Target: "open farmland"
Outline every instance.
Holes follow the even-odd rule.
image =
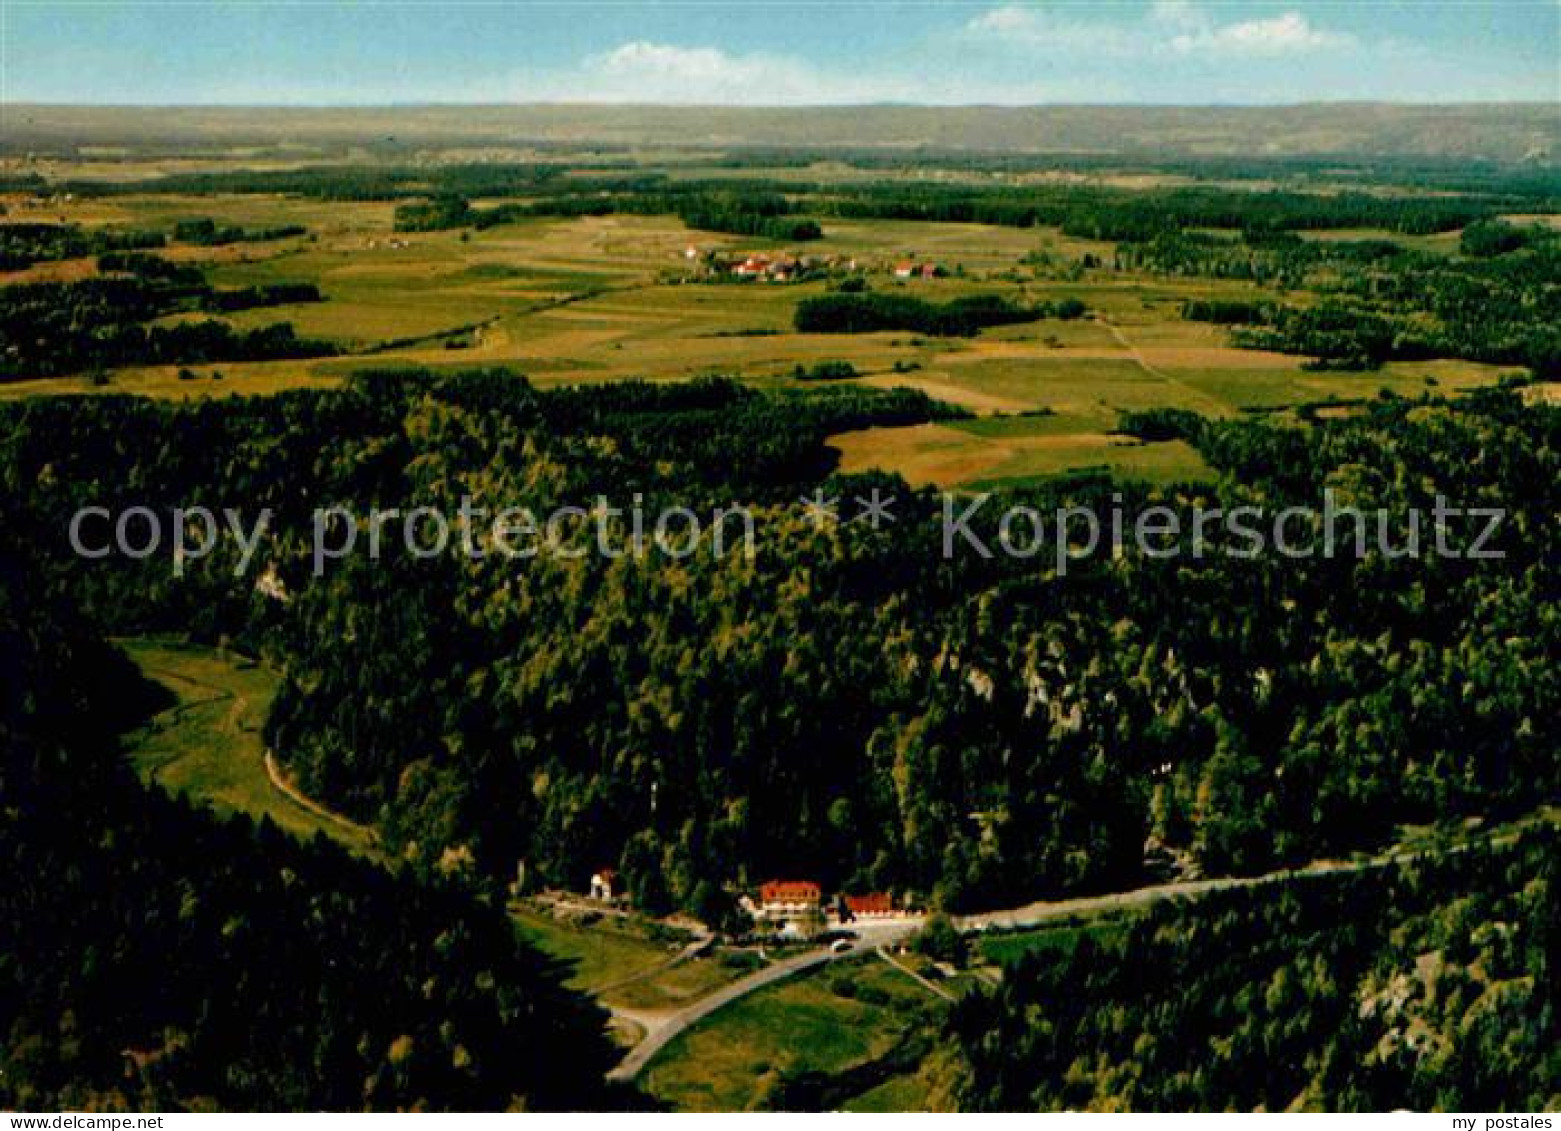
[[[883,468],[919,484],[983,487],[1093,469],[1156,482],[1205,476],[1208,470],[1186,444],[1141,442],[1116,434],[1120,412],[1180,407],[1215,417],[1359,401],[1379,395],[1454,392],[1495,381],[1512,368],[1466,361],[1395,362],[1365,373],[1308,372],[1305,356],[1236,347],[1227,328],[1182,318],[1186,301],[1272,302],[1278,293],[1258,283],[1122,268],[1114,241],[1073,237],[1056,228],[848,217],[830,219],[821,238],[804,243],[697,230],[673,215],[538,216],[477,228],[398,232],[394,202],[329,200],[276,192],[185,194],[154,191],[161,170],[147,169],[148,189],[37,202],[15,195],[5,199],[8,220],[63,222],[91,230],[168,230],[196,216],[241,229],[283,228],[294,234],[275,240],[198,247],[175,241],[162,253],[170,262],[202,269],[213,288],[234,289],[310,284],[321,300],[262,305],[220,316],[239,334],[286,322],[325,356],[181,364],[125,364],[95,375],[69,374],[0,384],[0,397],[62,392],[129,392],[176,398],[267,392],[332,384],[365,367],[510,367],[543,386],[641,378],[668,382],[721,373],[769,389],[791,383],[796,369],[843,361],[869,386],[915,388],[976,415],[975,421],[843,434],[835,442],[844,471]],[[850,334],[798,333],[793,326],[798,305],[831,289],[844,269],[876,292],[940,303],[988,294],[1022,306],[1077,299],[1088,311],[1082,319],[1041,318],[952,339],[903,330]],[[737,281],[705,264],[748,255],[810,255],[837,268],[796,282]],[[1457,252],[1456,235],[1412,236],[1354,228],[1308,233],[1310,240],[1401,239],[1404,247],[1441,255]],[[91,279],[99,272],[88,258],[37,263],[0,278],[6,284]],[[896,267],[907,263],[936,269],[937,277],[897,278]]]

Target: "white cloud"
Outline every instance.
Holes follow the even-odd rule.
[[[1017,46],[1039,53],[1068,54],[1083,50],[1114,57],[1164,58],[1169,55],[1241,58],[1281,56],[1351,48],[1357,43],[1351,36],[1314,26],[1303,14],[1292,10],[1272,17],[1220,24],[1190,0],[1156,0],[1144,17],[1133,20],[1070,17],[1045,8],[1012,4],[993,8],[971,19],[964,28],[967,38],[990,43]]]
[[[969,22],[968,27],[971,31],[1010,34],[1028,37],[1041,22],[1042,14],[1035,10],[1011,5],[990,10],[974,18]]]
[[[796,86],[802,71],[793,61],[757,57],[741,58],[714,47],[685,47],[639,40],[623,43],[608,52],[586,58],[583,69],[594,81],[593,85],[613,90],[626,88],[636,93],[653,95],[658,99],[699,100],[711,95],[726,96],[756,83]]]
[[[886,80],[827,73],[795,57],[765,53],[735,54],[716,47],[678,45],[638,40],[623,43],[608,51],[587,57],[576,71],[553,81],[553,96],[585,101],[747,104],[815,104],[866,101],[896,97],[904,91]]]
[[[970,20],[964,29],[968,40],[1019,46],[1034,50],[1066,52],[1090,50],[1100,54],[1115,54],[1138,47],[1141,29],[1135,25],[1103,20],[1078,19],[1059,15],[1046,9],[1016,5],[1007,5],[991,9]]]
[[[1176,34],[1170,41],[1171,48],[1181,54],[1201,54],[1221,56],[1269,57],[1353,48],[1356,42],[1352,36],[1315,27],[1301,13],[1291,11],[1272,17],[1201,28]]]
[[[1369,49],[1372,67],[1361,66],[1367,48],[1350,34],[1314,22],[1296,8],[1272,8],[1258,18],[1236,19],[1207,0],[1158,0],[1132,13],[1098,14],[1074,6],[1003,3],[956,20],[950,33],[927,37],[894,53],[852,64],[794,51],[733,49],[714,44],[630,39],[571,63],[477,80],[465,100],[486,101],[744,105],[858,105],[867,103],[1032,105],[1045,103],[1208,102],[1254,103],[1403,97],[1406,90],[1425,90],[1445,72],[1445,62],[1433,54],[1406,57],[1403,42],[1374,41]]]
[[[1119,94],[1113,86],[1098,81],[1072,86],[1056,79],[1043,81],[1032,75],[1006,79],[991,77],[944,47],[915,64],[895,67],[847,69],[821,66],[799,56],[767,52],[737,53],[713,46],[690,46],[636,39],[584,58],[573,67],[550,71],[531,70],[511,77],[499,99],[522,101],[790,106],[803,105],[856,105],[874,103],[1032,103],[1058,99],[1076,100]]]

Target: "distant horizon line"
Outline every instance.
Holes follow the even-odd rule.
[[[574,99],[509,101],[411,100],[403,102],[252,102],[240,101],[136,102],[23,100],[0,98],[0,107],[50,109],[139,110],[301,110],[372,111],[419,109],[524,109],[533,108],[764,111],[798,111],[888,109],[933,110],[1031,110],[1060,109],[1133,110],[1273,110],[1323,108],[1374,107],[1441,109],[1508,107],[1556,107],[1561,125],[1561,99],[1507,99],[1436,101],[1385,99],[1317,99],[1293,102],[1109,102],[1065,101],[1009,103],[1005,102],[911,102],[887,100],[856,102],[784,103],[746,103],[591,100]]]

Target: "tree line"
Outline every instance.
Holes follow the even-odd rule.
[[[178,312],[225,313],[262,306],[320,301],[322,297],[315,284],[280,283],[228,289],[210,287],[200,269],[141,254],[108,253],[101,258],[102,276],[71,281],[22,284],[0,288],[0,382],[132,365],[182,364],[327,356],[337,351],[330,343],[298,337],[291,323],[279,322],[244,331],[216,318],[162,323],[154,321]]]
[[[693,229],[743,235],[786,242],[804,242],[821,238],[823,233],[817,221],[797,215],[800,205],[783,194],[755,190],[715,192],[692,185],[681,190],[661,186],[657,191],[589,192],[576,185],[570,194],[474,209],[466,197],[451,192],[397,205],[393,222],[397,231],[434,231],[468,227],[481,230],[536,217],[570,217],[614,215],[675,215]]]
[[[20,270],[37,263],[164,247],[167,237],[159,231],[107,228],[89,229],[76,225],[49,223],[15,222],[0,225],[0,271]]]
[[[1034,321],[1044,318],[1076,319],[1087,313],[1084,304],[1075,297],[1023,306],[999,294],[980,294],[963,296],[940,303],[912,296],[860,290],[841,291],[803,298],[794,311],[794,328],[801,333],[864,333],[894,330],[904,330],[936,336],[973,336],[983,328]]]
[[[176,221],[173,231],[173,239],[179,242],[204,247],[220,246],[243,242],[268,242],[307,234],[307,229],[303,225],[289,224],[247,229],[238,225],[220,224],[210,218],[187,218]]]

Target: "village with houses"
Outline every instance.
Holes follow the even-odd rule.
[[[691,244],[683,251],[683,260],[695,270],[690,280],[709,282],[721,280],[778,284],[799,283],[839,274],[880,273],[901,280],[931,279],[945,277],[950,273],[943,265],[930,260],[912,259],[880,262],[867,262],[853,256],[834,254],[799,254],[788,251],[751,251],[701,247]]]

